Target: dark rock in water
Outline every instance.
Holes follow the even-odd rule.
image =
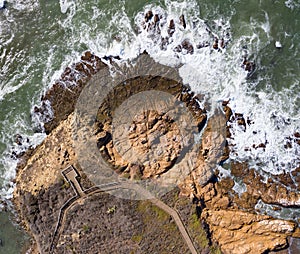
[[[186,27],[186,23],[184,15],[182,15],[178,18],[180,19],[180,24],[183,26],[184,30]]]
[[[264,143],[260,143],[257,147],[258,148],[266,148],[266,145]]]
[[[224,49],[225,47],[225,42],[223,37],[220,42],[220,47]]]
[[[145,15],[145,22],[147,22],[151,20],[153,16],[153,13],[150,9]]]
[[[161,40],[161,45],[160,46],[161,50],[166,50],[167,48],[168,42],[168,38],[163,37]]]
[[[223,109],[225,113],[226,121],[229,121],[233,113],[232,112],[231,108],[226,105],[224,107],[223,105]]]
[[[224,101],[226,100],[222,101],[222,106],[227,106],[230,101],[231,100]]]
[[[213,45],[213,49],[217,49],[216,50],[219,48],[218,45],[218,38],[215,38]]]
[[[299,132],[295,132],[294,135],[295,142],[300,146],[300,133]]]
[[[251,61],[248,61],[246,57],[245,56],[243,63],[243,65],[242,65],[245,70],[249,72],[249,74],[252,74],[255,68],[255,63]]]
[[[120,60],[122,59],[118,56],[114,56],[110,55],[108,56],[104,56],[103,59],[110,62],[111,64],[113,60],[113,59]]]
[[[23,137],[19,134],[17,134],[15,138],[15,142],[20,146],[22,145]]]
[[[154,20],[155,26],[160,20],[160,19],[157,13],[156,15],[155,13]]]
[[[66,119],[70,113],[74,111],[76,101],[85,85],[91,77],[93,75],[99,71],[99,70],[107,67],[107,65],[101,61],[101,59],[88,51],[81,58],[80,62],[70,67],[67,67],[61,77],[46,93],[42,98],[42,102],[40,106],[33,109],[33,113],[38,114],[40,120],[44,123],[44,128],[46,133],[49,134],[61,121]]]
[[[81,60],[86,61],[90,61],[93,56],[91,52],[89,51],[85,52],[85,53],[81,58]]]
[[[3,244],[2,239],[0,239],[0,245],[2,248]]]
[[[175,23],[173,19],[171,19],[169,24],[168,31],[169,36],[172,36],[174,34],[175,30]]]
[[[239,126],[243,126],[245,131],[246,128],[246,122],[244,118],[243,114],[239,113],[235,113],[235,120]]]
[[[171,21],[170,19],[169,28],[171,29],[175,29],[175,23],[173,19]]]
[[[204,43],[199,43],[196,45],[197,49],[201,49],[202,48],[210,46],[209,45],[209,43],[207,42],[202,42]]]
[[[174,51],[177,52],[182,52],[183,50],[183,49],[187,51],[188,54],[193,54],[194,52],[194,48],[190,41],[188,39],[184,39],[186,40],[182,41],[182,43],[174,48]]]
[[[188,51],[187,52],[187,53],[192,54],[194,53],[194,48],[190,41],[187,39],[185,39],[181,44],[182,48]]]
[[[179,45],[175,47],[174,50],[174,51],[180,53],[178,52],[182,52],[182,48],[181,45]]]
[[[253,70],[255,66],[256,65],[252,62],[247,62],[245,66],[245,70],[250,72],[253,71]]]
[[[8,8],[7,7],[7,1],[0,1],[0,10]]]

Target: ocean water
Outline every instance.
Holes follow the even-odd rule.
[[[32,112],[33,105],[38,104],[42,93],[50,87],[66,67],[79,60],[84,51],[89,50],[99,56],[118,55],[123,59],[132,59],[145,50],[155,59],[161,63],[172,65],[182,65],[179,70],[184,82],[196,92],[209,94],[211,101],[217,103],[228,98],[230,107],[237,113],[243,113],[245,117],[253,122],[244,132],[239,126],[232,126],[234,140],[229,141],[233,148],[230,159],[247,160],[259,171],[274,174],[293,171],[300,163],[300,146],[293,143],[290,149],[284,149],[285,139],[300,131],[300,118],[299,114],[300,98],[300,33],[300,0],[184,0],[172,1],[168,0],[150,1],[128,0],[52,0],[48,1],[26,0],[7,0],[4,8],[0,12],[0,201],[8,200],[12,197],[13,185],[12,181],[15,176],[16,159],[13,152],[25,151],[28,147],[38,145],[45,137],[41,130],[41,124]],[[143,30],[143,23],[145,12],[150,9],[160,16],[160,24],[161,36],[155,29]],[[168,45],[162,45],[162,36],[166,36],[168,24],[172,18],[175,22],[175,32]],[[256,63],[256,69],[251,76],[241,67],[244,56]],[[183,41],[189,41],[194,47],[194,51],[191,55],[184,49],[180,52],[173,50]],[[212,49],[213,37],[224,38],[227,48],[217,51]],[[180,14],[185,14],[187,26],[185,30],[179,23]],[[16,134],[23,135],[22,145],[16,144]],[[261,143],[266,144],[265,149],[248,149]],[[18,253],[10,251],[4,246],[0,248],[0,253]],[[0,213],[0,222],[7,218],[7,214]],[[200,48],[195,47],[208,42],[211,46]],[[276,48],[276,42],[283,47]]]

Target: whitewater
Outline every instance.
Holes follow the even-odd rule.
[[[231,127],[232,138],[228,140],[231,150],[230,159],[249,162],[252,167],[261,172],[276,174],[293,171],[300,165],[300,149],[293,135],[300,132],[299,97],[299,45],[295,44],[300,36],[289,31],[274,32],[273,16],[262,5],[259,17],[250,17],[248,23],[244,20],[236,24],[236,9],[228,8],[223,15],[218,15],[216,10],[210,14],[206,13],[206,6],[195,0],[181,1],[168,1],[144,4],[137,2],[135,8],[130,8],[125,1],[99,5],[92,1],[53,1],[52,5],[36,1],[16,1],[10,1],[6,8],[1,10],[0,51],[1,70],[0,74],[1,130],[1,164],[0,191],[1,201],[12,197],[17,159],[13,154],[18,154],[41,143],[45,137],[40,119],[34,116],[33,107],[39,104],[41,95],[59,78],[64,69],[79,60],[84,51],[88,50],[99,56],[121,56],[121,62],[133,59],[146,50],[157,62],[178,68],[184,83],[196,93],[205,94],[207,99],[216,106],[226,99],[234,113],[240,113],[252,123],[244,129],[233,123]],[[26,16],[38,14],[31,30],[25,30],[30,34],[24,35],[14,22],[22,12]],[[145,13],[150,10],[160,18],[158,26],[146,28],[153,20],[145,24]],[[280,6],[288,13],[300,12],[297,1],[287,1]],[[256,63],[256,69],[251,75],[241,67],[245,57]],[[285,77],[278,78],[276,73],[272,73],[272,65],[285,65]],[[163,43],[168,34],[168,28],[171,20],[175,21],[175,32],[167,43]],[[212,48],[215,38],[224,39],[226,47],[216,50]],[[192,55],[185,49],[178,50],[178,45],[185,41],[194,46]],[[284,63],[283,58],[287,50],[293,54],[294,62]],[[24,141],[21,145],[17,145],[14,138],[16,134],[22,135]],[[34,39],[43,41],[51,38],[51,43],[34,44]],[[179,18],[183,14],[185,18],[187,27],[183,28]],[[48,28],[38,27],[38,22],[49,22]],[[276,41],[282,43],[282,48],[276,48]],[[292,139],[291,145],[286,149],[285,144]],[[265,147],[253,148],[263,143]],[[45,21],[51,17],[52,22]]]
[[[300,102],[300,56],[299,47],[300,35],[299,0],[265,1],[221,0],[179,0],[175,1],[165,0],[144,1],[136,0],[125,1],[109,0],[57,0],[47,1],[25,0],[0,1],[0,208],[5,210],[13,193],[18,155],[39,144],[45,139],[46,135],[43,131],[43,120],[33,110],[35,105],[39,105],[42,95],[59,79],[65,68],[79,61],[81,56],[88,50],[100,57],[107,56],[120,56],[120,63],[131,61],[146,50],[151,57],[160,63],[178,68],[184,83],[196,93],[202,94],[213,107],[219,107],[225,99],[235,114],[240,112],[248,123],[245,129],[233,122],[231,128],[232,139],[228,139],[231,150],[230,159],[222,165],[218,166],[219,177],[231,177],[229,168],[230,160],[246,161],[262,175],[272,176],[283,172],[292,173],[300,164],[299,140],[300,124],[299,110]],[[0,211],[0,224],[5,226],[5,232],[0,231],[0,239],[6,241],[6,253],[19,253],[22,246],[24,237],[9,220],[6,213]],[[290,219],[298,216],[297,210],[292,208],[274,209],[274,205],[269,205],[260,201],[255,207],[275,217]],[[250,75],[242,66],[245,57],[256,64],[255,71]],[[160,18],[157,26],[152,25],[154,18],[145,23],[145,14],[150,10]],[[174,20],[175,30],[171,38],[166,42],[170,20]],[[226,46],[213,49],[213,44],[216,38],[223,40]],[[245,186],[235,181],[234,190],[239,193],[245,192]],[[184,42],[193,46],[192,52],[183,47],[177,47]],[[180,20],[181,14],[185,16],[186,28]],[[51,105],[48,106],[51,118]]]

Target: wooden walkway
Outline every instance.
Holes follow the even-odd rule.
[[[62,175],[63,175],[66,181],[70,183],[73,189],[77,195],[78,196],[84,196],[84,192],[77,178],[79,178],[79,175],[76,169],[71,165],[69,167],[62,171]]]
[[[136,191],[147,199],[148,199],[155,205],[170,215],[174,220],[183,238],[190,250],[191,254],[196,254],[198,253],[195,247],[191,238],[188,233],[177,211],[167,205],[160,200],[156,198],[149,192],[143,188],[139,185],[126,181],[122,182],[114,182],[99,186],[96,186],[86,190],[83,190],[78,180],[79,176],[80,177],[77,171],[73,166],[70,166],[61,172],[66,180],[72,187],[76,195],[67,201],[60,210],[58,219],[51,244],[50,249],[50,253],[52,253],[57,245],[58,241],[63,230],[67,215],[69,210],[76,204],[84,198],[94,195],[96,193],[113,191],[119,189],[131,189]]]

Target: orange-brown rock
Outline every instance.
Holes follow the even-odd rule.
[[[280,249],[287,246],[286,235],[293,235],[297,225],[293,222],[273,219],[268,216],[253,214],[241,211],[215,210],[211,210],[205,209],[202,213],[202,219],[205,219],[209,225],[212,236],[219,244],[223,253],[238,254],[249,253],[251,254],[264,253],[268,251]]]
[[[223,107],[224,113],[225,111],[226,121],[229,121],[232,115],[232,111],[230,107],[226,105],[226,106]]]
[[[139,180],[145,178],[160,178],[172,168],[180,152],[180,129],[168,115],[151,109],[133,117],[130,124],[127,138],[128,144],[147,159],[138,164],[139,160],[128,160],[122,156],[113,141],[112,122],[113,115],[120,104],[134,94],[151,89],[165,91],[184,102],[199,127],[198,131],[203,130],[202,136],[195,163],[184,180],[179,186],[181,190],[181,194],[192,198],[202,210],[201,218],[209,225],[209,230],[214,240],[218,241],[224,253],[261,253],[286,247],[288,236],[299,237],[300,233],[294,222],[273,219],[268,216],[253,214],[254,207],[259,198],[270,204],[293,205],[299,205],[299,196],[293,179],[298,179],[300,170],[284,175],[280,175],[266,182],[260,174],[246,164],[236,163],[231,163],[231,174],[245,185],[246,191],[238,195],[233,189],[235,183],[231,177],[224,177],[217,179],[214,174],[220,162],[227,159],[229,155],[229,148],[225,138],[230,136],[229,129],[226,125],[231,118],[239,124],[246,128],[246,123],[243,115],[237,114],[232,118],[232,112],[227,103],[223,105],[225,114],[218,112],[207,121],[205,109],[200,108],[197,96],[180,83],[170,79],[159,77],[148,77],[146,78],[134,78],[126,83],[116,87],[99,108],[95,125],[95,140],[100,151],[106,160],[115,166],[115,171],[124,177],[134,180]],[[73,148],[71,133],[71,118],[70,114],[78,96],[68,98],[68,93],[64,92],[59,96],[55,94],[64,87],[58,82],[52,90],[46,93],[44,98],[55,101],[54,107],[57,118],[48,128],[51,133],[42,145],[33,152],[24,169],[19,172],[16,184],[15,200],[23,218],[39,237],[43,241],[47,238],[42,231],[57,219],[59,209],[70,193],[66,189],[66,185],[60,177],[60,170],[68,163],[76,163],[76,155]],[[67,68],[61,79],[70,82],[78,82],[80,89],[72,91],[79,94],[88,78],[88,75],[101,66],[105,68],[101,61],[90,53],[86,53],[81,62],[72,69]],[[147,154],[152,146],[158,148],[157,143],[165,146],[154,150],[158,151],[155,161]],[[75,71],[81,73],[82,80],[75,80]],[[174,20],[170,25],[170,31],[175,29]],[[294,191],[287,190],[286,186],[293,186]],[[152,19],[152,14],[148,13],[147,19]],[[55,211],[46,212],[49,207]],[[50,199],[49,190],[54,199]],[[48,196],[44,197],[45,189]],[[135,159],[141,159],[136,154]],[[77,241],[77,234],[73,237]],[[63,101],[67,104],[65,109]]]
[[[274,204],[278,204],[284,206],[300,206],[300,194],[294,182],[291,178],[290,174],[280,174],[273,177],[274,179],[269,178],[267,184],[263,179],[261,175],[253,169],[249,169],[247,163],[231,163],[231,170],[232,174],[238,177],[241,177],[247,188],[248,195],[244,194],[244,198],[246,195],[249,199],[249,195],[254,197],[256,199],[261,198],[265,203]]]

